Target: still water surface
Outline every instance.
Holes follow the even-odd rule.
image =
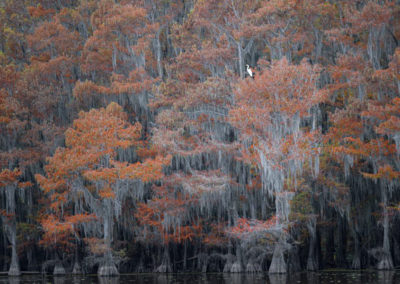
[[[14,277],[0,276],[0,283],[22,284],[23,283],[43,283],[68,284],[89,283],[112,284],[127,283],[150,284],[165,284],[169,283],[184,284],[236,284],[245,283],[254,284],[263,283],[276,284],[285,283],[296,284],[309,283],[313,284],[338,283],[353,283],[357,284],[378,283],[382,283],[393,284],[400,283],[400,270],[395,271],[325,271],[314,273],[302,273],[292,274],[288,276],[284,275],[279,275],[257,274],[252,275],[246,274],[202,274],[198,273],[178,274],[125,274],[118,277],[110,278],[99,278],[95,275],[75,276],[56,277],[37,275],[26,275],[19,277]]]

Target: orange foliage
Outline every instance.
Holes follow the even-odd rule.
[[[29,14],[33,17],[37,18],[46,17],[54,14],[57,12],[53,9],[46,9],[42,6],[40,4],[36,7],[31,6],[27,7]]]
[[[78,119],[74,120],[73,127],[68,129],[65,134],[65,148],[58,148],[53,156],[48,159],[48,163],[45,167],[47,178],[37,174],[36,178],[41,187],[48,196],[51,203],[49,207],[52,217],[44,218],[42,224],[48,238],[53,237],[57,243],[60,239],[66,245],[66,239],[72,232],[77,233],[74,225],[85,222],[97,222],[96,216],[92,214],[81,214],[67,210],[76,198],[85,198],[79,192],[79,188],[74,187],[75,180],[82,178],[87,182],[86,188],[93,194],[93,198],[104,199],[114,199],[116,195],[115,190],[116,181],[123,179],[140,180],[147,182],[159,179],[162,175],[162,169],[165,164],[169,163],[170,157],[158,157],[145,159],[141,162],[133,163],[120,162],[116,160],[118,149],[126,149],[130,147],[142,147],[141,134],[142,126],[138,123],[131,125],[127,120],[127,115],[117,103],[111,103],[105,108],[93,109],[88,112],[81,112]]]
[[[378,169],[377,173],[373,174],[367,173],[362,173],[364,177],[372,179],[384,179],[390,181],[394,179],[400,179],[400,171],[395,171],[391,165],[386,165],[388,164],[384,165]]]
[[[300,131],[295,129],[300,129],[301,121],[312,121],[311,109],[327,100],[328,91],[315,87],[321,69],[317,66],[312,66],[304,60],[298,65],[289,64],[285,58],[279,61],[275,61],[252,80],[243,80],[239,82],[236,94],[236,105],[230,112],[230,121],[241,130],[242,139],[252,142],[244,150],[253,161],[260,163],[260,155],[264,155],[277,169],[284,169],[290,161],[302,161],[307,157],[319,155],[320,151],[319,142],[321,138],[320,129],[312,129],[311,124]],[[275,129],[279,132],[285,133],[279,141],[271,129]]]
[[[156,242],[160,239],[165,243],[173,242],[177,243],[181,243],[187,240],[193,241],[192,240],[201,236],[202,228],[200,220],[196,218],[192,220],[189,216],[187,211],[196,201],[194,198],[187,195],[179,194],[175,195],[170,185],[159,187],[157,187],[157,194],[151,200],[146,203],[139,203],[137,211],[135,215],[141,227],[141,235],[145,237],[147,241],[151,238],[152,240]]]
[[[5,169],[0,172],[0,187],[6,186],[6,185],[17,182],[22,173],[21,172],[18,168],[16,168],[13,170]]]
[[[60,248],[65,251],[73,250],[73,225],[68,222],[63,222],[59,220],[56,216],[50,214],[45,216],[40,220],[44,233],[41,240],[40,240],[39,244],[47,248],[51,248],[53,249]]]
[[[242,218],[238,218],[236,222],[237,222],[236,226],[232,227],[227,230],[227,234],[237,238],[245,238],[252,234],[253,233],[263,233],[268,234],[268,230],[272,228],[276,223],[277,221],[276,216],[274,216],[266,221]]]

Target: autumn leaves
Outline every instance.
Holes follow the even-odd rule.
[[[141,159],[134,163],[118,160],[118,153],[133,147],[135,151],[148,146],[141,140],[142,128],[138,122],[133,125],[128,122],[126,114],[118,104],[112,103],[105,108],[93,109],[88,112],[81,112],[71,127],[65,133],[65,147],[58,149],[52,157],[48,159],[46,167],[46,177],[38,174],[36,177],[41,187],[45,192],[50,201],[48,212],[42,219],[43,227],[45,231],[44,239],[49,240],[43,245],[54,246],[60,246],[66,249],[74,244],[72,236],[80,240],[79,228],[82,223],[103,222],[113,218],[114,206],[120,206],[121,199],[127,192],[120,188],[122,183],[126,183],[130,180],[141,180],[145,183],[159,179],[162,174],[162,167],[169,159],[141,157]],[[112,229],[109,225],[104,233],[104,237],[109,250]],[[129,185],[129,191],[136,190]],[[147,152],[141,151],[142,154]]]

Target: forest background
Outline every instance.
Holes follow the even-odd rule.
[[[55,274],[96,272],[100,275],[113,275],[123,272],[221,271],[281,273],[335,267],[392,269],[400,265],[400,159],[400,1],[396,0],[186,0],[5,0],[0,2],[0,267],[11,275],[19,275],[22,270],[50,272]],[[256,73],[253,79],[248,76],[246,64]]]

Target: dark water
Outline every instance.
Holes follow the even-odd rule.
[[[396,271],[326,271],[315,273],[302,273],[292,274],[288,276],[284,275],[279,275],[257,274],[253,275],[245,274],[202,274],[198,273],[190,274],[125,274],[118,277],[110,278],[99,278],[95,275],[76,276],[54,277],[38,275],[26,275],[19,277],[14,277],[0,276],[0,283],[13,283],[17,284],[28,283],[54,283],[58,284],[77,283],[93,283],[108,284],[131,283],[150,284],[154,283],[199,284],[207,283],[212,284],[218,284],[261,283],[268,283],[272,284],[287,283],[293,284],[300,283],[310,283],[314,284],[331,283],[357,283],[361,284],[374,283],[386,283],[391,284],[400,283],[400,270]]]

